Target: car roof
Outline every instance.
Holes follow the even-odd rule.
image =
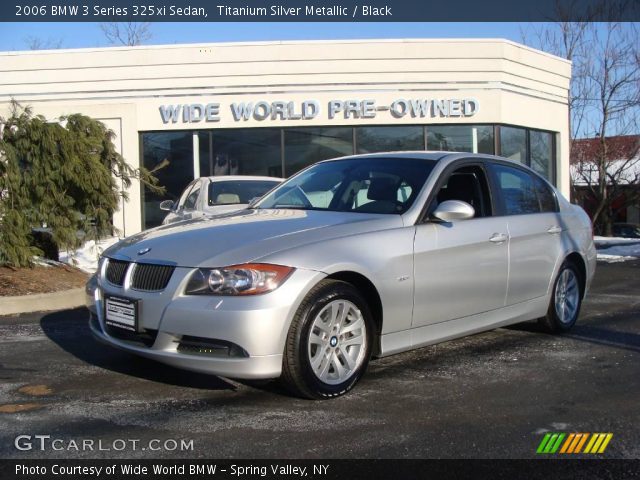
[[[520,162],[507,158],[490,154],[484,154],[456,151],[392,151],[388,152],[372,153],[351,155],[325,160],[317,163],[355,159],[379,158],[392,160],[402,158],[436,162],[452,162],[459,159],[472,159],[476,158],[479,160],[496,160],[501,162],[508,163],[521,168],[525,168],[540,176],[529,167]]]
[[[362,159],[371,158],[411,158],[424,160],[437,161],[453,152],[431,151],[390,151],[388,152],[380,152],[350,155],[324,160],[322,162],[362,158]]]
[[[215,176],[201,177],[209,179],[211,182],[228,181],[257,181],[255,180],[263,181],[267,181],[282,182],[283,178],[264,176],[255,176],[233,175],[223,175],[221,176]]]
[[[460,158],[466,158],[491,159],[509,162],[519,165],[523,164],[504,157],[501,157],[490,154],[483,154],[458,151],[391,151],[385,152],[370,153],[351,155],[324,160],[323,162],[362,158],[362,159],[371,158],[383,158],[394,159],[403,158],[432,161],[453,160]]]

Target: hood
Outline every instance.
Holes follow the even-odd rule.
[[[203,210],[206,215],[218,215],[237,211],[246,209],[248,206],[248,204],[228,204],[226,205],[205,206]]]
[[[201,218],[169,224],[145,231],[122,240],[105,251],[104,256],[147,262],[162,261],[174,262],[179,266],[189,267],[230,265],[254,261],[270,253],[342,236],[402,226],[402,218],[397,215],[383,215],[343,212],[278,209],[271,210],[247,209],[228,214]]]

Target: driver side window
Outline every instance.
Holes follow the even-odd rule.
[[[492,215],[491,199],[488,184],[484,170],[480,166],[474,165],[459,168],[452,172],[445,183],[438,192],[436,199],[436,205],[448,200],[460,200],[470,205],[474,208],[475,212],[474,218],[488,217]]]
[[[188,197],[190,192],[196,183],[195,181],[191,181],[193,182],[189,183],[182,193],[175,208],[175,210],[180,210],[183,208],[186,201]]]
[[[196,184],[189,194],[184,204],[184,209],[187,210],[192,210],[196,207],[199,194],[200,190],[200,185]]]

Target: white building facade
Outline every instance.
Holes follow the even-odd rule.
[[[114,216],[114,225],[126,236],[158,224],[163,216],[157,205],[164,199],[175,199],[192,179],[199,176],[232,174],[289,176],[317,160],[357,153],[402,150],[454,150],[501,155],[529,165],[569,195],[568,91],[571,73],[570,62],[504,39],[320,41],[209,44],[38,51],[0,53],[0,116],[7,116],[12,98],[49,119],[80,112],[100,120],[116,133],[116,148],[134,168],[143,166],[154,172],[168,192],[162,199],[133,182],[128,199]]]

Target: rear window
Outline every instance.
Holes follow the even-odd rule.
[[[209,183],[208,196],[208,206],[242,204],[248,204],[254,198],[262,196],[280,182],[275,181],[260,180],[231,180],[227,181],[218,181]]]

